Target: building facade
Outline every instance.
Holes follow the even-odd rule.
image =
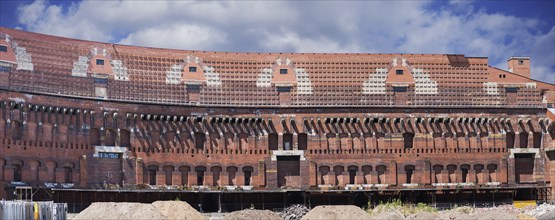
[[[508,61],[509,72],[490,66],[487,58],[445,54],[247,53],[195,51],[148,48],[77,40],[0,28],[0,185],[2,198],[9,198],[14,185],[79,190],[104,190],[251,191],[293,190],[308,191],[352,191],[466,189],[489,189],[506,190],[533,189],[535,199],[554,200],[555,172],[555,85],[530,79],[530,58],[512,56]]]

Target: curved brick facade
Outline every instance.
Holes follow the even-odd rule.
[[[1,28],[0,32],[7,51],[0,54],[0,185],[8,187],[19,184],[34,186],[60,186],[79,189],[95,189],[115,186],[126,189],[188,186],[195,189],[230,190],[240,186],[247,190],[271,190],[281,188],[308,190],[350,190],[469,187],[479,188],[552,185],[555,181],[555,85],[529,79],[529,58],[513,58],[508,61],[514,72],[508,72],[489,66],[486,58],[472,58],[461,55],[425,54],[343,54],[249,53],[187,51],[134,47],[62,38]]]

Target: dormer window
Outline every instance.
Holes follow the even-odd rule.
[[[396,75],[403,75],[403,70],[396,70]]]
[[[96,65],[104,65],[104,60],[102,59],[96,59]]]
[[[288,74],[288,69],[280,69],[280,74]]]
[[[189,67],[189,72],[197,72],[197,67]]]
[[[7,52],[7,46],[3,45],[0,45],[0,52]]]

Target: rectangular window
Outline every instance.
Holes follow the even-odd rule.
[[[7,46],[3,45],[0,45],[0,52],[7,52]]]
[[[197,67],[189,67],[189,72],[197,72]]]
[[[277,87],[278,92],[290,92],[291,91],[291,87],[283,87],[279,86],[281,87]]]
[[[286,69],[280,69],[280,74],[287,74],[288,72],[288,70]]]
[[[396,75],[403,75],[403,70],[396,70]]]
[[[104,60],[102,59],[96,59],[96,65],[104,65]]]

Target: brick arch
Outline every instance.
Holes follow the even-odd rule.
[[[434,183],[439,183],[446,182],[442,177],[442,173],[444,169],[444,166],[440,164],[436,164],[432,166],[433,176],[432,178]]]
[[[221,181],[221,174],[223,171],[223,170],[222,166],[218,165],[214,165],[210,167],[210,171],[212,174],[212,185],[215,186],[222,186],[223,184]]]
[[[453,164],[448,164],[446,167],[446,168],[448,175],[448,181],[449,183],[453,183],[458,182],[456,174],[457,169],[457,165]]]
[[[378,176],[377,177],[377,183],[382,184],[386,182],[386,177],[388,170],[386,165],[380,164],[381,165],[377,165],[376,168],[375,167]]]

